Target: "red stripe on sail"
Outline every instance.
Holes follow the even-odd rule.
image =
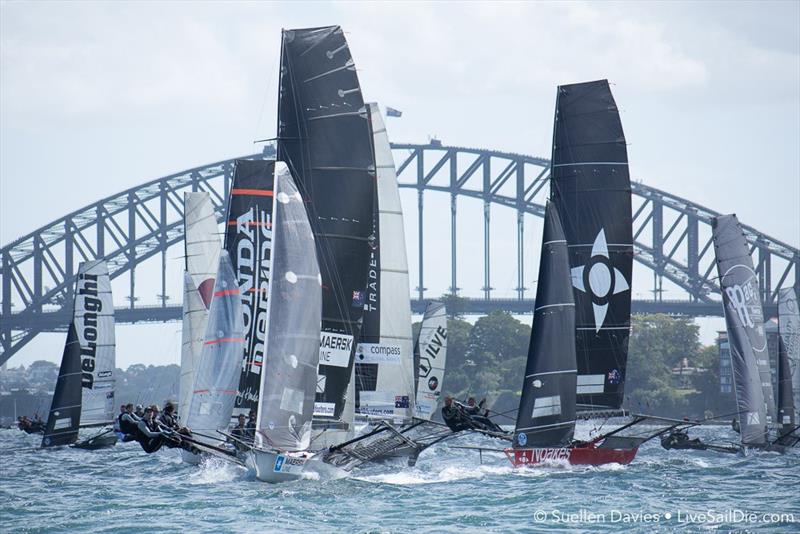
[[[231,190],[231,195],[239,195],[262,196],[273,196],[273,191],[269,190],[251,189],[245,189],[235,188]]]
[[[227,342],[242,342],[246,341],[242,338],[218,338],[220,339],[210,340],[205,342],[205,345],[209,345]]]
[[[219,297],[228,295],[239,294],[239,290],[237,289],[226,289],[228,290],[224,290],[213,293],[215,297]]]

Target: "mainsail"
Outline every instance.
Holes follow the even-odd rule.
[[[343,32],[339,25],[321,28],[285,30],[282,35],[278,126],[277,159],[286,162],[305,201],[315,238],[322,279],[322,329],[315,415],[340,420],[353,367],[354,341],[358,339],[363,312],[373,227],[376,173],[368,111],[364,105],[354,63]]]
[[[574,341],[575,323],[575,309],[569,265],[569,251],[560,219],[554,204],[548,202],[546,209],[534,315],[526,368],[515,431],[514,447],[560,447],[568,445],[573,438],[576,416],[576,350]]]
[[[78,436],[81,414],[81,363],[80,346],[74,322],[69,325],[67,340],[65,346],[58,377],[47,421],[41,446],[44,447],[66,445],[75,442]]]
[[[241,294],[241,303],[244,320],[245,343],[234,413],[245,413],[258,407],[262,368],[265,355],[264,351],[268,303],[268,289],[271,281],[270,270],[270,261],[272,245],[272,224],[274,161],[264,161],[236,160],[233,183],[229,199],[224,249],[229,253]]]
[[[787,352],[792,380],[795,406],[800,406],[800,308],[798,300],[799,287],[781,289],[779,293],[779,331]]]
[[[576,308],[577,400],[579,407],[620,408],[622,404],[630,327],[632,262],[633,258],[631,204],[631,194],[626,143],[617,107],[606,79],[590,82],[560,86],[557,91],[551,169],[551,198],[559,212],[569,249],[572,283]]]
[[[758,283],[745,237],[735,215],[723,215],[712,219],[712,232],[729,341],[735,394],[740,421],[742,444],[747,445],[761,445],[765,443],[768,420],[767,414],[774,410],[768,362],[767,343],[763,323],[763,315],[759,294]],[[762,362],[766,365],[766,385],[760,369]]]
[[[374,240],[371,255],[366,300],[360,339],[356,348],[355,365],[355,381],[356,409],[359,413],[373,416],[409,420],[412,415],[416,382],[414,372],[408,273],[402,209],[394,164],[386,129],[377,104],[371,102],[368,106],[371,120],[377,170],[377,215],[374,220]]]
[[[798,425],[796,409],[800,402],[800,311],[798,310],[797,293],[793,287],[780,289],[778,308],[779,334],[778,387],[778,423],[782,425]]]
[[[420,327],[414,350],[417,381],[416,392],[416,417],[424,419],[430,419],[436,410],[438,401],[441,394],[446,362],[447,342],[447,319],[445,305],[437,301],[430,301],[427,306]]]
[[[260,402],[257,419],[256,445],[286,451],[303,450],[309,448],[319,352],[321,303],[320,276],[313,235],[302,199],[285,164],[279,161],[275,165],[275,192],[272,223],[273,233],[268,304],[265,358],[261,379]]]
[[[219,257],[218,270],[209,311],[209,318],[204,339],[204,344],[195,372],[195,379],[185,424],[193,431],[208,435],[221,428],[228,428],[237,394],[237,386],[240,376],[244,338],[241,300],[237,282],[227,251],[222,251]]]
[[[114,400],[115,382],[115,322],[110,280],[106,262],[101,260],[96,260],[80,264],[79,268],[73,320],[81,350],[82,388],[82,399],[81,424],[94,424],[111,423],[115,414]]]
[[[42,443],[42,447],[62,445],[75,442],[80,425],[109,423],[114,416],[115,353],[114,312],[107,264],[101,260],[81,263],[79,267],[74,298],[73,313],[58,378]]]
[[[208,319],[208,309],[211,300],[217,268],[219,262],[220,242],[217,221],[208,192],[189,192],[184,194],[185,261],[181,363],[180,390],[178,413],[183,416],[188,409],[194,378],[194,370],[202,350],[205,331]]]

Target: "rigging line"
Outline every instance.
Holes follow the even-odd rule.
[[[272,87],[273,78],[276,66],[276,64],[280,59],[281,53],[274,56],[272,64],[267,75],[267,82],[264,89],[261,106],[255,128],[253,138],[257,138],[261,124],[268,97],[271,92],[270,88]]]

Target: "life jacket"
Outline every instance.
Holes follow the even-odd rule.
[[[137,424],[123,417],[127,414],[121,414],[118,419],[121,432],[125,434],[134,436],[138,436],[139,432]]]

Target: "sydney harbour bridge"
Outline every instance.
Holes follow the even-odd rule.
[[[103,199],[68,214],[0,248],[0,312],[0,365],[41,332],[65,330],[70,318],[75,274],[79,262],[105,257],[112,278],[129,279],[129,305],[115,310],[118,323],[171,321],[181,318],[181,306],[167,303],[167,253],[171,246],[183,244],[183,191],[208,191],[221,221],[235,163],[233,158],[162,177]],[[435,140],[427,144],[392,144],[400,187],[416,190],[418,199],[416,248],[418,261],[414,293],[411,307],[418,313],[424,308],[424,299],[440,295],[425,295],[425,273],[443,266],[424,263],[425,218],[424,201],[426,194],[450,195],[450,291],[458,292],[457,234],[459,198],[476,199],[483,204],[483,297],[460,300],[465,312],[480,314],[499,309],[528,314],[533,308],[533,300],[526,297],[525,215],[543,216],[549,176],[549,161],[545,158],[493,150],[446,146]],[[634,259],[653,273],[653,299],[634,301],[633,312],[659,312],[697,316],[722,316],[710,225],[717,212],[667,192],[633,182]],[[751,248],[766,317],[775,316],[777,293],[783,287],[800,286],[800,251],[745,225],[744,230]],[[516,212],[516,298],[492,299],[491,254],[491,215],[493,206]],[[135,269],[161,260],[160,303],[138,304]],[[679,301],[661,299],[663,280],[679,288],[684,295]],[[263,152],[246,158],[274,158],[274,147],[267,145]]]

